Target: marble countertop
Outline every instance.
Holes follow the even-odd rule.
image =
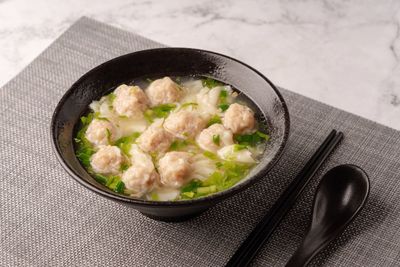
[[[314,0],[306,1],[266,1],[200,0],[194,1],[172,0],[167,1],[145,0],[120,0],[106,1],[76,0],[37,0],[33,1],[13,0],[0,0],[0,86],[4,84],[20,71],[76,20],[82,16],[87,16],[142,35],[171,46],[193,47],[216,51],[239,59],[257,68],[276,84],[296,92],[400,130],[400,1],[351,0],[345,1]]]

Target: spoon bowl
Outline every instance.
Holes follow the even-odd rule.
[[[306,266],[316,254],[329,244],[333,239],[343,232],[347,225],[353,220],[363,207],[369,195],[370,185],[368,176],[360,167],[348,164],[335,167],[325,174],[317,187],[313,203],[311,224],[301,244],[289,261],[286,266],[288,267],[297,266]]]

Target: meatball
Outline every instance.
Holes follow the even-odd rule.
[[[170,114],[168,118],[166,119],[164,124],[164,128],[175,136],[181,138],[188,138],[186,137],[192,138],[198,134],[205,126],[205,122],[203,118],[198,114],[192,111],[184,110],[180,110],[180,111]]]
[[[233,136],[232,132],[224,127],[223,125],[219,124],[214,124],[209,127],[205,129],[201,132],[197,138],[197,142],[202,149],[210,151],[215,152],[222,147],[233,144]]]
[[[96,146],[103,145],[107,145],[110,139],[112,141],[116,139],[116,129],[110,121],[104,120],[94,119],[90,124],[86,131],[85,136],[87,140],[91,143]]]
[[[143,151],[148,152],[165,152],[169,148],[171,144],[173,139],[172,135],[165,130],[160,123],[155,122],[146,129],[140,136],[137,141],[139,146]]]
[[[123,116],[130,117],[134,117],[146,110],[148,106],[148,99],[145,93],[138,86],[134,86],[120,85],[114,92],[116,96],[113,102],[114,109],[118,115]]]
[[[176,102],[179,100],[182,94],[180,87],[173,81],[168,77],[164,77],[164,78],[153,81],[149,86],[146,91],[148,97],[152,106]]]
[[[226,128],[231,130],[234,134],[238,134],[250,132],[254,129],[255,125],[255,120],[254,113],[251,109],[246,106],[235,103],[229,106],[224,115],[223,124]]]
[[[116,174],[119,172],[121,164],[124,159],[120,149],[115,146],[106,145],[108,146],[100,146],[100,149],[96,153],[91,156],[90,162],[91,166],[96,173],[108,175],[109,174]]]
[[[162,184],[168,187],[174,188],[178,188],[185,184],[187,179],[191,172],[191,154],[186,152],[167,152],[159,161],[159,168],[158,168],[160,175],[160,180]]]
[[[151,191],[158,184],[159,176],[155,169],[141,164],[135,164],[127,169],[123,174],[121,178],[124,183],[126,188],[131,191],[131,196],[141,197],[146,193]]]

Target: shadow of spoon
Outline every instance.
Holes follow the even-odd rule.
[[[295,267],[306,266],[316,254],[329,244],[333,239],[337,237],[356,216],[360,211],[364,205],[368,197],[370,186],[369,180],[367,174],[360,167],[353,165],[340,165],[332,169],[325,174],[317,187],[313,202],[312,217],[311,224],[301,244],[297,249],[286,265],[286,267]]]

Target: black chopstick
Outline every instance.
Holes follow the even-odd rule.
[[[246,266],[250,263],[264,243],[266,242],[285,215],[290,209],[318,169],[326,159],[343,137],[343,133],[332,130],[325,140],[306,164],[296,177],[290,184],[263,218],[240,246],[225,266],[231,267],[238,266],[242,267]]]

